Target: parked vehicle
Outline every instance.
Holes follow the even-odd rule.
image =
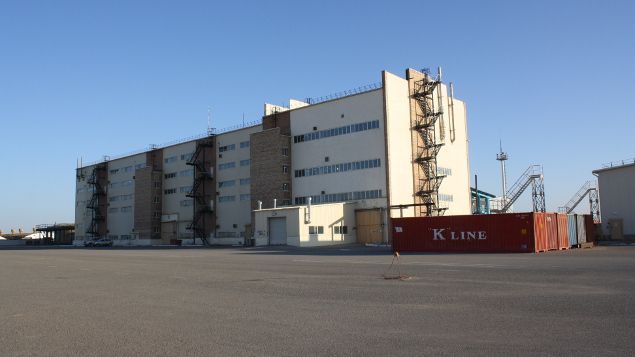
[[[113,245],[113,241],[109,239],[105,238],[101,238],[101,239],[85,241],[84,246],[87,247],[110,247]]]

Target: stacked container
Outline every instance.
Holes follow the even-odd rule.
[[[558,240],[558,249],[562,250],[570,248],[569,239],[568,218],[566,214],[557,214],[557,218]]]
[[[577,227],[576,218],[575,214],[568,214],[567,217],[568,234],[569,242],[569,246],[573,247],[577,245]]]

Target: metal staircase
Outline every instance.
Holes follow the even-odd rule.
[[[530,165],[508,190],[503,201],[500,208],[493,210],[499,213],[506,213],[511,208],[514,203],[524,192],[531,184],[532,188],[532,194],[533,212],[545,212],[544,183],[544,178],[541,165]]]
[[[581,202],[588,194],[589,200],[590,212],[593,217],[594,223],[600,223],[601,219],[600,217],[599,198],[598,191],[595,184],[590,181],[586,181],[568,202],[563,207],[559,207],[558,211],[562,213],[566,213],[568,214],[574,211],[574,210]]]
[[[212,192],[205,192],[205,187],[204,183],[213,179],[212,168],[206,167],[210,164],[206,164],[204,152],[206,148],[214,147],[213,134],[211,137],[197,142],[196,150],[186,164],[194,167],[194,180],[192,188],[190,192],[186,194],[186,197],[193,198],[193,218],[187,229],[192,231],[194,240],[199,237],[204,245],[209,245],[208,236],[206,229],[206,220],[211,219],[210,214],[214,214],[214,209],[211,200],[206,198],[211,196]]]
[[[105,179],[107,168],[105,164],[99,164],[93,168],[91,175],[88,179],[87,183],[92,186],[92,195],[86,207],[88,209],[92,211],[91,218],[91,222],[86,234],[94,240],[100,238],[105,230],[105,226],[104,228],[106,218],[101,206],[104,205],[106,197],[106,191],[102,181],[105,181]]]
[[[435,106],[435,90],[440,90],[441,78],[440,69],[437,78],[432,78],[429,74],[425,74],[422,78],[414,83],[412,97],[416,103],[416,107],[415,120],[412,129],[418,133],[421,140],[417,142],[417,149],[414,163],[418,165],[421,175],[419,178],[419,186],[415,194],[419,199],[421,204],[422,210],[421,214],[425,216],[438,216],[442,215],[448,207],[440,207],[438,203],[438,190],[445,175],[440,175],[437,171],[437,155],[443,144],[436,141],[436,124],[443,114],[439,99]]]

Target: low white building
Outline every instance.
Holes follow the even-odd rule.
[[[635,159],[630,159],[605,165],[602,169],[596,170],[592,172],[598,177],[598,184],[600,199],[600,205],[602,233],[605,238],[618,240],[622,239],[635,240]]]

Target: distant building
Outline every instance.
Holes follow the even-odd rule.
[[[471,205],[473,214],[488,214],[492,213],[491,210],[491,202],[496,196],[490,193],[484,192],[486,191],[477,190],[473,187],[470,188],[471,194]],[[480,204],[477,207],[477,201]]]
[[[592,172],[598,177],[598,185],[600,197],[601,224],[604,237],[611,239],[624,239],[635,240],[635,159],[611,163],[606,165],[601,169]]]
[[[143,245],[179,242],[190,245],[197,238],[212,244],[241,244],[248,237],[254,237],[257,244],[319,245],[346,242],[387,242],[390,213],[397,205],[402,216],[471,214],[466,105],[453,96],[451,89],[440,81],[440,77],[409,69],[405,79],[384,71],[379,84],[322,98],[290,101],[288,106],[265,104],[262,122],[233,130],[210,133],[191,140],[160,147],[136,154],[87,165],[77,170],[76,222],[77,245],[87,239],[110,238],[118,245]],[[313,216],[307,211],[309,200],[313,207]]]

